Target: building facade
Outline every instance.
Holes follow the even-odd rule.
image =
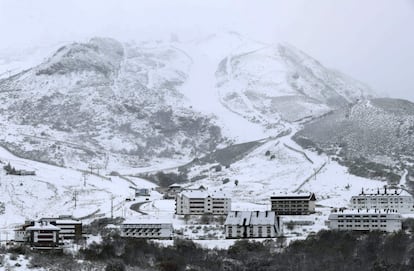
[[[157,219],[138,219],[134,220],[129,220],[124,222],[120,227],[122,237],[136,238],[151,239],[172,239],[173,235],[173,226],[171,222]]]
[[[83,239],[83,227],[82,222],[74,219],[70,216],[61,216],[58,218],[42,218],[38,221],[41,222],[46,222],[58,227],[60,230],[59,234],[61,241],[71,240],[72,241],[78,241]]]
[[[282,235],[282,225],[280,217],[275,214],[275,212],[269,211],[231,211],[228,215],[225,222],[225,233],[226,239],[253,238],[273,238]]]
[[[200,215],[204,214],[223,215],[227,214],[230,210],[231,206],[231,199],[226,197],[224,194],[220,193],[211,194],[206,191],[196,190],[198,191],[185,191],[180,194],[176,196],[176,214],[183,215]]]
[[[46,222],[36,222],[34,225],[26,228],[27,240],[31,247],[38,249],[50,249],[59,248],[59,233],[60,229],[57,227]]]
[[[393,232],[398,231],[402,229],[402,216],[398,213],[394,211],[382,212],[374,210],[346,210],[342,211],[336,212],[330,214],[327,222],[326,223],[328,227],[332,230],[340,230],[363,231],[371,231],[376,230],[388,232]]]
[[[382,194],[378,188],[377,193],[364,193],[364,189],[359,195],[352,197],[350,201],[350,205],[352,209],[366,209],[391,210],[395,210],[398,212],[403,214],[408,213],[414,213],[414,202],[413,197],[404,191],[395,189],[393,193],[389,193],[385,187]]]
[[[309,194],[299,195],[291,195],[271,196],[271,210],[275,212],[279,215],[307,215],[315,212],[315,208],[316,198],[314,192]]]

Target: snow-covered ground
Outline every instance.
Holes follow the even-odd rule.
[[[154,184],[139,178],[132,177],[102,176],[73,169],[57,167],[16,157],[4,149],[0,149],[0,159],[3,166],[9,163],[16,168],[36,171],[36,176],[17,176],[7,175],[3,169],[0,170],[0,202],[4,202],[6,207],[4,214],[0,215],[0,239],[12,238],[12,228],[27,219],[37,219],[43,217],[69,214],[80,218],[90,216],[85,223],[98,216],[111,216],[111,199],[114,207],[113,216],[167,219],[173,223],[175,229],[182,233],[182,238],[194,239],[203,246],[224,248],[233,244],[234,240],[224,240],[223,226],[216,222],[204,225],[197,221],[185,221],[184,217],[175,215],[175,200],[165,200],[157,191],[152,191],[149,197],[135,197],[132,187],[147,188],[155,188]],[[185,185],[196,188],[202,185],[210,191],[220,191],[232,198],[232,210],[270,210],[270,195],[315,192],[317,199],[316,213],[308,216],[283,216],[281,220],[285,222],[284,233],[289,241],[304,238],[310,234],[326,228],[325,223],[331,208],[347,206],[352,195],[356,195],[362,190],[382,188],[385,183],[350,175],[345,168],[325,155],[304,150],[290,139],[298,127],[291,125],[292,133],[276,139],[270,138],[263,144],[229,167],[217,172],[211,165],[197,166],[191,169],[188,176],[208,175],[209,177]],[[130,205],[143,202],[139,209],[147,215],[130,210]],[[173,168],[175,164],[165,164],[165,168]],[[286,226],[294,223],[293,227]],[[168,245],[169,241],[162,242]]]
[[[128,202],[124,199],[134,197],[134,190],[130,187],[145,188],[153,188],[155,185],[145,180],[137,178],[125,179],[115,176],[101,176],[78,170],[53,166],[16,157],[4,149],[0,147],[0,202],[5,203],[5,213],[0,215],[0,240],[13,237],[13,227],[29,219],[38,219],[42,217],[54,217],[60,215],[72,215],[76,218],[83,218],[87,221],[97,217],[111,215],[111,200],[113,205],[114,216],[132,215],[129,206],[134,202]],[[37,172],[35,176],[23,176],[7,175],[3,168],[8,162],[15,168],[28,170]]]

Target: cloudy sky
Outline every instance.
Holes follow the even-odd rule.
[[[183,39],[197,34],[233,30],[261,41],[268,42],[287,41],[320,61],[326,66],[339,70],[367,83],[378,92],[386,92],[389,96],[406,98],[414,101],[414,0],[287,0],[283,1],[223,0],[77,0],[66,1],[45,0],[0,0],[0,50],[11,48],[22,48],[35,45],[46,45],[63,41],[81,40],[94,36],[110,36],[124,41],[166,37],[173,32]]]

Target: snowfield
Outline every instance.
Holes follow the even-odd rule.
[[[202,227],[194,232],[195,224],[187,224],[182,217],[175,215],[175,200],[165,200],[157,191],[152,191],[149,197],[135,197],[133,187],[148,188],[152,189],[157,186],[143,179],[132,177],[99,176],[78,170],[58,167],[15,157],[4,149],[0,149],[0,159],[3,165],[9,163],[17,169],[36,170],[36,176],[18,176],[6,175],[4,170],[0,170],[0,201],[6,204],[5,214],[0,215],[1,223],[0,228],[11,236],[13,227],[27,219],[37,219],[43,217],[70,214],[87,222],[98,217],[111,215],[111,199],[113,199],[114,215],[129,218],[137,217],[143,219],[153,218],[171,220],[175,229],[183,232],[185,238],[205,239],[209,232],[215,238],[210,240],[200,240],[200,244],[209,247],[229,247],[234,241],[223,240],[224,236],[219,230],[208,225],[196,225]],[[316,194],[317,200],[316,213],[308,216],[282,216],[282,221],[300,224],[292,229],[284,228],[284,233],[289,240],[304,238],[310,233],[326,228],[325,222],[332,208],[347,206],[352,195],[357,195],[363,187],[365,190],[381,188],[386,183],[354,176],[347,173],[347,169],[341,166],[324,154],[320,155],[303,149],[291,140],[291,134],[277,139],[271,139],[229,167],[217,172],[210,164],[192,168],[188,177],[192,177],[208,173],[209,177],[191,183],[183,184],[187,187],[198,188],[201,184],[210,191],[222,192],[232,199],[232,210],[270,210],[270,197],[274,195],[312,192]],[[129,207],[136,202],[143,202],[140,209],[144,214],[132,211]],[[290,126],[290,130],[296,130],[297,126]],[[226,179],[230,179],[228,183],[222,181]],[[172,164],[166,164],[167,169]],[[127,198],[135,200],[126,201]]]

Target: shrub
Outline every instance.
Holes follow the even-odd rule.
[[[108,263],[105,269],[105,271],[125,271],[126,269],[125,264],[120,260],[113,260],[109,263]]]

